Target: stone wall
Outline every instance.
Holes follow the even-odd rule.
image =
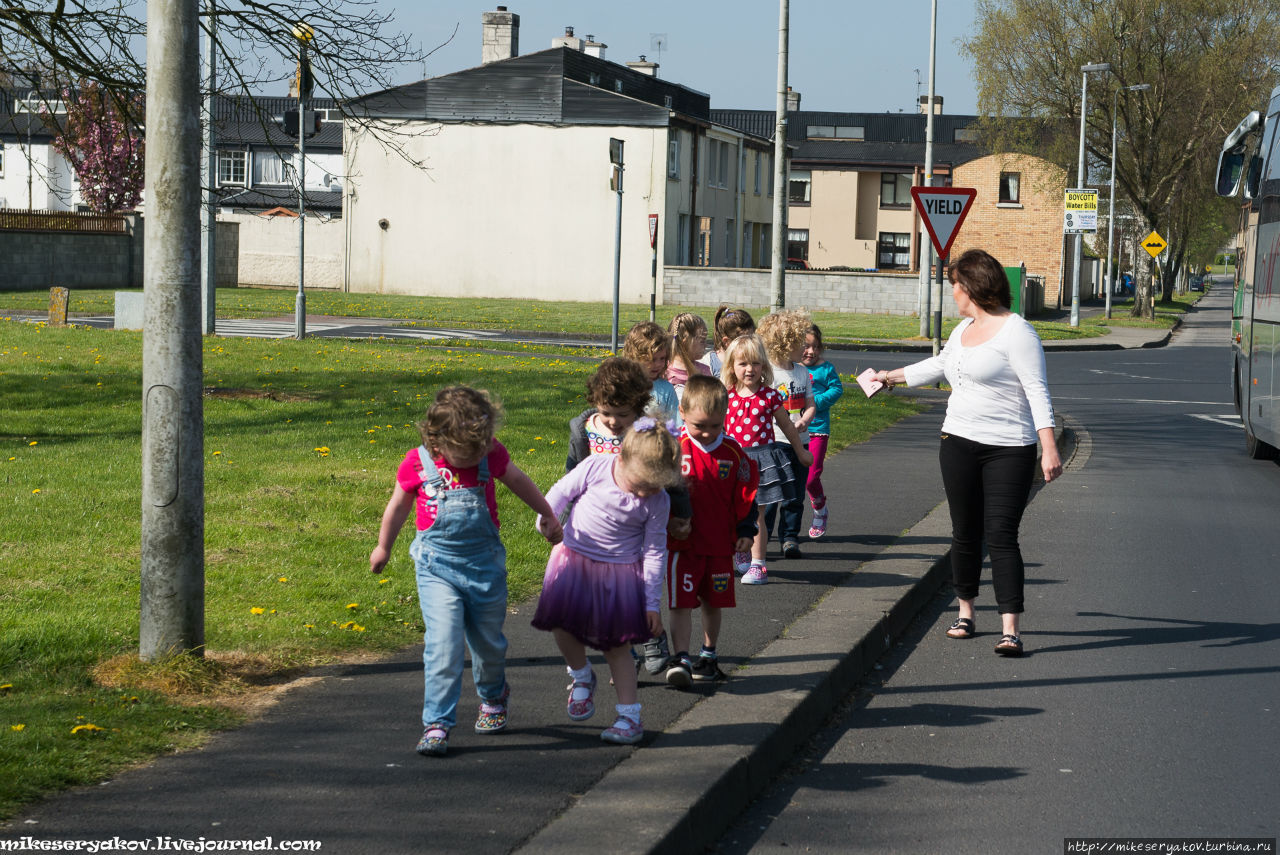
[[[787,270],[785,279],[786,305],[806,308],[812,312],[833,311],[901,315],[916,315],[918,307],[919,274],[902,274]],[[711,306],[723,304],[746,307],[768,307],[771,303],[771,275],[768,269],[752,269],[666,266],[663,273],[663,303],[667,305],[692,305]],[[950,287],[944,285],[944,314],[948,317],[956,317],[956,306],[950,295]]]

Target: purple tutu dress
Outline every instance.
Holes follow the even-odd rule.
[[[604,650],[645,642],[649,638],[646,611],[659,611],[664,567],[669,498],[663,490],[644,498],[621,490],[612,477],[617,455],[600,455],[587,458],[546,493],[549,504],[558,516],[572,504],[563,542],[552,550],[532,626],[544,630],[563,629],[589,647]]]

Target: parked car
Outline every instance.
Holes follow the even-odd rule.
[[[1203,275],[1196,275],[1191,277],[1189,285],[1189,290],[1195,292],[1204,292],[1204,279]]]
[[[810,268],[809,264],[806,260],[797,258],[788,258],[786,268],[789,270],[806,270]]]

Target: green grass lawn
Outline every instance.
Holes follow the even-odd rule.
[[[412,326],[504,330],[609,336],[612,325],[612,307],[609,303],[554,302],[523,300],[352,294],[327,291],[307,292],[307,314],[391,319]],[[918,338],[919,318],[909,316],[820,311],[813,316],[829,342],[856,342],[861,340]],[[295,304],[295,291],[258,288],[219,288],[217,295],[217,318],[292,317]],[[68,311],[105,314],[113,311],[115,290],[72,290]],[[0,318],[8,311],[48,309],[48,291],[0,292]],[[1083,338],[1103,335],[1106,331],[1093,327],[1070,328],[1066,325],[1032,321],[1044,339]],[[659,306],[656,311],[657,321],[665,326],[680,311],[696,312],[711,326],[718,306]],[[619,328],[624,332],[636,323],[648,320],[648,304],[621,304],[619,311]],[[769,310],[763,306],[745,306],[758,321]],[[944,320],[944,335],[950,332],[957,320]]]
[[[205,339],[204,348],[205,569],[207,658],[155,668],[137,667],[140,518],[141,334],[0,321],[0,665],[0,819],[44,793],[97,780],[150,756],[199,744],[210,732],[241,721],[238,710],[190,700],[204,692],[233,697],[236,688],[324,661],[394,650],[420,639],[421,623],[408,547],[414,530],[410,521],[383,576],[368,573],[368,558],[400,459],[420,442],[414,425],[440,385],[463,383],[489,388],[504,403],[507,419],[499,435],[516,461],[545,491],[562,474],[569,418],[584,408],[583,385],[595,363],[550,355],[506,354],[391,341]],[[513,602],[536,594],[549,548],[533,531],[531,511],[499,490]],[[849,394],[833,413],[833,448],[860,441],[918,408],[903,397]]]

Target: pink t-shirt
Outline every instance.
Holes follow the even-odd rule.
[[[416,494],[415,505],[418,531],[429,529],[437,517],[437,508],[430,485],[424,482],[419,454],[416,448],[407,453],[397,472],[397,483],[407,492]],[[505,475],[510,459],[508,450],[496,438],[487,457],[490,477],[485,486],[486,501],[495,526],[499,526],[495,481]],[[433,459],[448,490],[478,487],[479,466],[454,470],[443,458]]]
[[[744,448],[767,445],[774,440],[773,432],[774,414],[785,405],[782,398],[776,390],[762,385],[754,395],[743,395],[732,389],[728,394],[728,406],[725,423],[726,432]]]

